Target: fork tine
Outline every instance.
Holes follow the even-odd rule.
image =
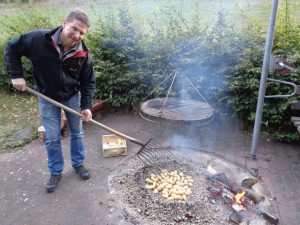
[[[176,158],[174,154],[169,151],[168,148],[162,148],[154,149],[150,149],[146,147],[145,150],[153,151],[154,152],[160,154],[160,155],[165,157],[167,158],[171,157],[172,158]]]
[[[162,169],[160,170],[166,169],[164,164],[161,162],[167,162],[168,168],[176,171],[176,167],[174,163],[178,162],[177,161],[176,156],[171,152],[169,147],[160,147],[160,145],[156,142],[151,139],[137,152],[137,157],[141,160],[144,165],[148,165],[152,168],[151,172],[153,172],[153,168],[157,168]]]
[[[162,151],[161,150],[157,150],[156,152],[155,150],[155,153],[159,158],[164,159],[169,159],[169,156]]]
[[[150,158],[146,155],[141,154],[137,155],[138,158],[144,162],[146,161],[147,162],[151,164],[154,163],[151,159],[152,158]]]
[[[148,161],[149,163],[149,159],[145,158],[143,160],[143,156],[139,155],[137,157],[141,160],[144,165],[149,165]],[[150,168],[152,167],[147,168],[153,173],[155,172]],[[150,163],[151,165],[151,160]]]

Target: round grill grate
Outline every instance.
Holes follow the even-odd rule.
[[[183,100],[178,98],[172,97],[166,98],[156,98],[145,101],[141,106],[141,110],[144,116],[146,116],[152,119],[158,119],[184,123],[191,122],[201,122],[205,123],[211,120],[214,114],[214,109],[207,103],[203,101],[189,99]]]

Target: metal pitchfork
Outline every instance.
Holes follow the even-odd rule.
[[[166,169],[164,163],[168,162],[172,164],[167,167],[173,170],[175,170],[175,163],[177,163],[176,156],[170,151],[168,147],[162,147],[158,144],[154,142],[151,142],[152,138],[145,143],[145,146],[140,149],[137,153],[137,157],[146,165],[150,166],[149,170],[153,173],[155,173],[153,169],[150,168],[152,167],[157,168],[161,170]]]
[[[171,161],[175,161],[175,156],[166,148],[161,148],[158,144],[153,142],[151,137],[146,143],[141,142],[141,141],[124,134],[113,129],[92,119],[90,122],[108,131],[133,143],[141,146],[141,147],[137,153],[137,156],[145,165],[152,166],[155,164],[163,170],[162,166],[159,166],[158,163],[159,162],[167,160]],[[26,86],[26,91],[32,94],[42,98],[56,106],[69,112],[79,117],[83,116],[78,112],[52,99],[30,88],[30,87]]]

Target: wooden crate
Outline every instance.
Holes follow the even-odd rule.
[[[104,157],[123,156],[127,155],[127,148],[126,141],[125,139],[113,134],[111,135],[102,135],[102,145],[103,155]]]

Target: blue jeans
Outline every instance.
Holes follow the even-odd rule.
[[[45,127],[46,141],[45,143],[48,157],[48,166],[50,173],[54,175],[58,175],[62,173],[64,165],[64,158],[61,146],[61,131],[60,127],[61,119],[61,109],[54,105],[39,97],[39,109],[42,120],[43,126]],[[70,131],[70,151],[72,167],[74,168],[83,164],[84,158],[83,131],[82,120],[77,116],[65,111],[65,113]],[[80,95],[79,93],[73,97],[70,100],[59,102],[79,112],[80,112]]]

